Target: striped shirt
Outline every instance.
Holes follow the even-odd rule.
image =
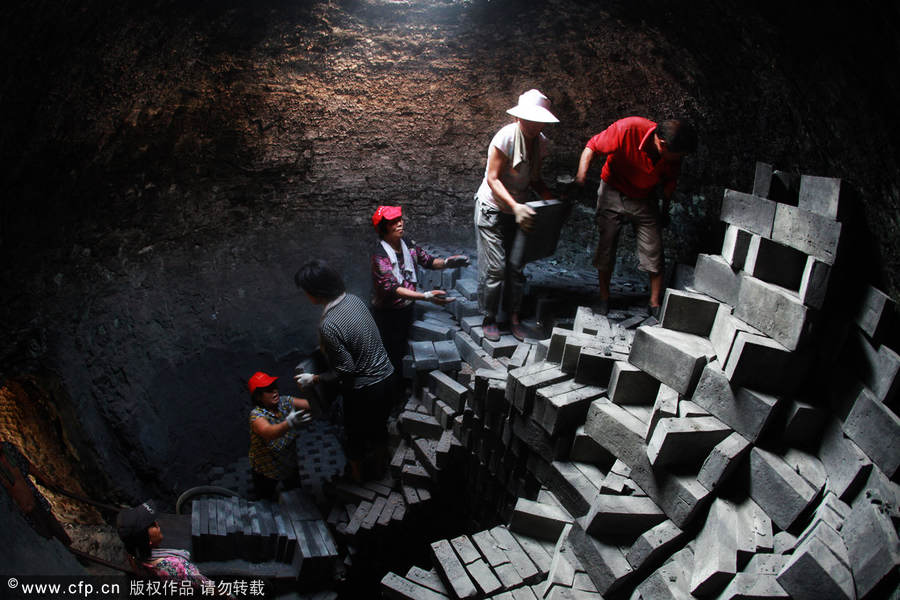
[[[332,368],[336,372],[341,383],[346,387],[358,389],[383,381],[393,373],[393,368],[386,352],[376,325],[366,304],[359,297],[347,293],[344,298],[325,312],[319,326],[320,344]]]

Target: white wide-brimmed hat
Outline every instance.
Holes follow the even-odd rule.
[[[550,100],[537,89],[532,89],[520,95],[516,106],[508,110],[507,113],[513,116],[529,121],[545,123],[558,123],[559,121],[549,110],[550,104]]]

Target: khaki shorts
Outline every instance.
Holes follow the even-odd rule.
[[[631,223],[635,231],[640,270],[652,273],[659,273],[663,271],[664,261],[659,221],[659,210],[655,198],[635,199],[625,196],[604,181],[599,186],[595,222],[600,236],[593,259],[594,266],[600,271],[613,271],[615,263],[616,251],[620,231],[623,224]]]

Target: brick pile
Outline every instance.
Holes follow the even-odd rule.
[[[885,344],[894,307],[889,297],[872,287],[864,292],[850,326],[838,328],[827,291],[837,272],[841,233],[840,180],[821,177],[794,177],[759,163],[752,194],[726,190],[722,210],[726,233],[721,254],[699,256],[690,286],[667,290],[658,323],[640,314],[599,316],[580,306],[571,327],[555,327],[547,340],[491,345],[480,339],[477,320],[463,318],[452,334],[462,360],[461,370],[414,370],[421,394],[408,409],[408,434],[440,441],[449,431],[465,451],[466,491],[475,523],[498,516],[508,525],[431,543],[432,569],[388,574],[382,581],[383,594],[395,598],[746,598],[880,598],[896,592],[900,554],[897,474],[900,466],[900,419],[897,414],[900,356]],[[798,189],[793,203],[774,193],[779,186]]]

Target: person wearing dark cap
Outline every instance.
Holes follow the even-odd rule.
[[[137,506],[121,511],[117,517],[116,524],[119,536],[122,541],[129,556],[132,566],[143,575],[159,579],[190,580],[195,588],[211,581],[202,574],[191,560],[191,555],[187,550],[163,548],[161,544],[164,537],[158,521],[157,507],[151,499]]]
[[[296,427],[311,420],[308,399],[279,394],[277,378],[263,372],[256,372],[248,379],[248,386],[254,406],[249,415],[250,433],[250,443],[249,456],[255,492],[259,498],[275,500],[279,481],[286,490],[299,486],[299,475],[296,443],[297,433]]]
[[[311,260],[300,267],[295,276],[295,283],[313,304],[324,307],[318,328],[320,346],[332,370],[325,374],[300,373],[295,378],[300,386],[304,387],[326,379],[336,379],[340,386],[343,399],[343,413],[349,476],[357,483],[364,478],[363,464],[368,455],[374,458],[372,476],[380,479],[386,466],[388,437],[387,422],[396,389],[393,381],[394,371],[371,313],[365,303],[357,296],[346,293],[343,279],[337,271],[321,260]]]
[[[478,298],[483,315],[483,336],[495,342],[501,338],[497,322],[501,294],[510,319],[510,331],[520,342],[526,338],[527,330],[520,322],[519,311],[522,302],[525,277],[522,266],[515,266],[509,262],[509,256],[518,228],[528,231],[532,230],[535,211],[525,203],[534,199],[534,193],[547,200],[553,196],[541,176],[541,164],[548,154],[547,139],[541,132],[547,124],[560,122],[550,111],[550,100],[538,90],[532,89],[520,95],[516,106],[506,111],[517,120],[500,129],[490,141],[484,176],[475,196],[475,223],[478,260]]]
[[[402,358],[406,354],[410,327],[414,319],[414,301],[423,300],[438,305],[444,305],[453,301],[443,290],[418,291],[419,284],[416,272],[417,265],[427,269],[442,269],[469,265],[469,258],[463,255],[454,255],[445,259],[433,257],[414,242],[404,238],[404,220],[401,206],[378,206],[372,217],[372,222],[380,239],[371,258],[371,267],[373,283],[372,302],[372,312],[386,350],[396,373],[402,372]]]
[[[606,157],[598,190],[595,220],[600,238],[592,261],[598,271],[599,301],[594,311],[607,315],[611,278],[615,262],[619,232],[623,224],[632,223],[635,229],[640,270],[648,272],[650,284],[649,313],[655,317],[659,316],[663,279],[664,255],[660,228],[668,219],[670,199],[675,189],[683,157],[695,151],[697,144],[697,134],[689,122],[681,120],[667,120],[658,124],[642,117],[626,117],[615,122],[589,140],[580,157],[576,179],[578,186],[584,186],[589,166],[596,156]],[[658,205],[658,195],[663,199],[662,211]]]

